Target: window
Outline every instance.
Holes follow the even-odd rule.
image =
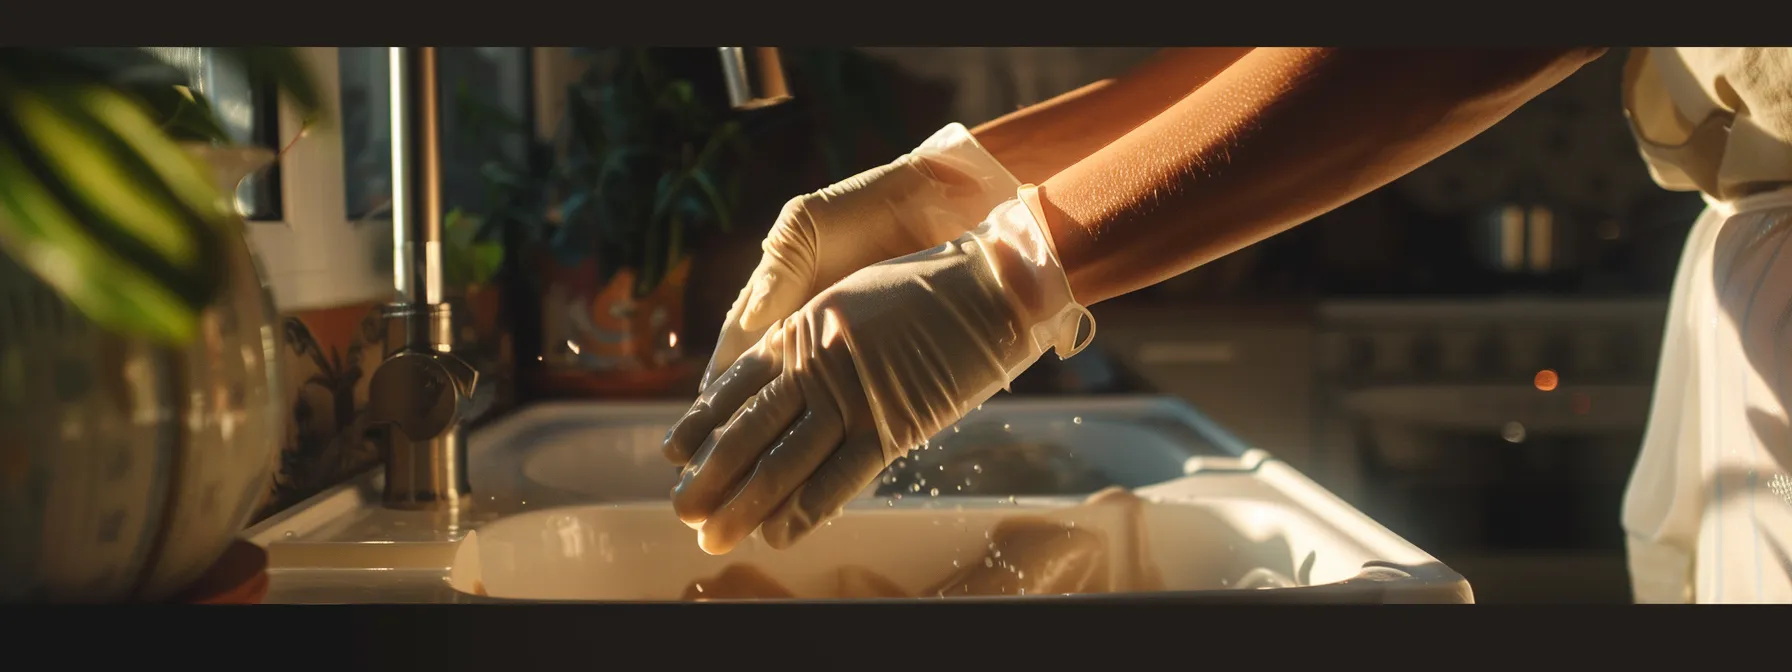
[[[283,147],[285,139],[281,138],[277,92],[269,82],[252,81],[248,74],[231,62],[215,58],[212,48],[186,47],[162,47],[149,50],[160,58],[185,72],[192,87],[210,101],[215,113],[234,142],[245,145],[257,145],[277,152]],[[247,220],[259,222],[283,221],[285,213],[281,197],[279,166],[275,165],[248,177],[240,184],[236,197],[237,205]]]
[[[245,181],[236,198],[252,224],[247,231],[272,287],[277,307],[284,313],[389,299],[393,291],[390,219],[391,173],[388,58],[387,48],[300,47],[300,56],[311,66],[333,123],[312,129],[303,141],[294,143],[302,122],[278,101],[278,92],[266,82],[254,82],[215,57],[210,47],[151,48],[158,56],[186,72],[194,87],[209,98],[235,141],[285,151],[276,167]],[[438,51],[442,94],[444,207],[478,209],[488,195],[480,170],[486,162],[499,157],[524,158],[533,97],[530,48],[443,48]],[[496,128],[482,122],[494,110],[523,123],[521,129]],[[461,104],[467,97],[479,101],[478,111]]]

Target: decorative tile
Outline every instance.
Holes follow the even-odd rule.
[[[283,345],[287,403],[290,409],[286,437],[275,476],[254,520],[259,520],[377,465],[380,460],[379,446],[368,439],[367,399],[369,378],[382,360],[387,326],[376,301],[347,306],[297,312],[284,316]],[[456,350],[499,385],[496,406],[509,406],[514,368],[509,334],[493,290],[452,294],[461,340]]]
[[[255,518],[261,519],[361,472],[378,462],[377,448],[365,438],[365,406],[367,378],[378,363],[385,328],[376,303],[370,302],[348,306],[298,312],[284,317],[283,360],[290,412],[286,439],[268,497]]]

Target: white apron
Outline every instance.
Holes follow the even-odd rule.
[[[1642,152],[1656,181],[1667,189],[1702,192],[1711,205],[1693,227],[1673,286],[1650,419],[1622,513],[1635,600],[1644,603],[1792,603],[1792,436],[1787,409],[1792,406],[1792,248],[1792,152],[1792,51],[1784,48],[1657,48],[1634,50],[1627,71],[1624,100]]]

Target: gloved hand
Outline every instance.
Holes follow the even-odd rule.
[[[963,234],[999,203],[1012,197],[1020,183],[958,123],[944,127],[911,153],[822,190],[789,200],[762,245],[763,258],[726,317],[716,348],[701,380],[703,389],[759,339],[772,323],[795,312],[816,294],[854,272],[875,263],[935,246]]]
[[[1023,186],[1019,198],[997,206],[982,224],[947,244],[866,267],[825,290],[792,315],[772,323],[763,338],[713,381],[667,436],[665,451],[674,462],[690,462],[672,496],[679,518],[699,529],[699,544],[710,554],[726,553],[757,527],[772,548],[785,548],[840,509],[892,462],[1004,388],[1049,348],[1068,358],[1094,336],[1093,319],[1075,300],[1039,217],[1035,190]],[[1079,343],[1078,328],[1086,321],[1089,327]]]

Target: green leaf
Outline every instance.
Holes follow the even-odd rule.
[[[212,107],[204,97],[184,86],[170,87],[157,86],[135,93],[153,110],[157,111],[163,119],[161,128],[175,140],[223,144],[231,144],[233,139],[216,116]]]
[[[474,238],[480,227],[480,218],[466,212],[462,209],[456,208],[449,213],[443,220],[443,226],[446,242],[453,247],[458,248],[470,247],[474,242]]]
[[[689,81],[681,80],[675,80],[669,84],[666,94],[677,108],[692,105],[695,97],[693,85]]]
[[[591,197],[591,193],[582,191],[571,194],[562,201],[559,207],[560,217],[563,222],[570,222],[576,219]]]
[[[97,323],[160,341],[181,343],[195,335],[198,315],[223,283],[222,247],[227,236],[237,235],[227,199],[214,185],[210,171],[178,145],[174,139],[225,142],[229,136],[205,99],[184,88],[185,74],[146,51],[134,49],[0,50],[0,142],[0,246]],[[286,95],[286,100],[313,121],[322,120],[320,93],[296,50],[283,48],[218,49],[219,57],[239,63],[250,77],[271,79]]]
[[[74,87],[47,87],[38,92],[12,90],[12,120],[24,134],[14,142],[27,168],[38,172],[64,205],[81,223],[111,232],[104,239],[114,253],[128,257],[180,295],[202,306],[222,284],[220,235],[237,235],[236,221],[204,164],[162,134],[133,102],[103,86]]]
[[[472,282],[476,284],[489,284],[503,265],[504,248],[501,244],[489,242],[473,244],[469,255],[472,262]]]
[[[731,230],[731,207],[727,199],[704,171],[694,171],[691,175],[692,180],[707,199],[715,217],[717,226],[726,233]]]
[[[666,215],[668,209],[677,193],[680,183],[684,180],[684,175],[670,172],[661,175],[654,191],[651,221],[657,222]]]
[[[12,147],[0,145],[0,247],[71,303],[87,317],[103,327],[168,343],[185,343],[196,334],[201,307],[183,300],[167,286],[125,259],[111,253],[104,239],[83,226],[29,170]]]

